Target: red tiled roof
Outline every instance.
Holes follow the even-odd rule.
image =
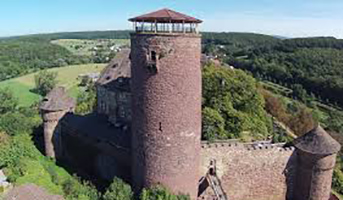
[[[143,15],[133,18],[129,19],[129,21],[136,22],[160,22],[164,23],[168,22],[183,23],[181,22],[190,23],[201,23],[202,21],[193,17],[188,16],[184,14],[168,9],[164,9]]]

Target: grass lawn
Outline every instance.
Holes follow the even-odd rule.
[[[76,97],[79,91],[77,86],[79,82],[77,79],[78,75],[86,73],[95,72],[100,72],[105,66],[105,64],[88,64],[84,65],[77,65],[58,68],[49,69],[49,71],[53,71],[58,73],[58,85],[66,87],[69,93],[72,97]],[[19,104],[22,106],[28,106],[39,100],[40,96],[29,91],[34,88],[34,75],[37,73],[33,73],[24,76],[0,82],[0,88],[8,88],[13,91],[15,95],[19,100]]]

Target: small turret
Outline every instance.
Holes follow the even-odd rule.
[[[336,156],[341,147],[341,145],[330,136],[321,126],[318,126],[312,130],[304,135],[298,138],[293,142],[296,148],[297,158],[297,174],[296,179],[294,199],[297,200],[327,200],[330,198],[332,178],[333,171],[336,161]]]
[[[60,133],[58,124],[65,114],[69,112],[72,112],[75,106],[75,101],[66,94],[65,88],[61,87],[57,87],[47,94],[47,95],[42,101],[39,108],[43,119],[44,129],[44,136],[45,150],[46,156],[54,158],[59,155],[60,147]]]

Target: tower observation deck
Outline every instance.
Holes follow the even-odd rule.
[[[133,27],[136,33],[199,33],[198,24],[202,23],[202,21],[193,17],[188,16],[184,14],[167,9],[163,9],[158,11],[157,11],[129,19],[129,21],[133,22]]]

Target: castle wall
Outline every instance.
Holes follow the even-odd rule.
[[[144,187],[149,187],[160,183],[175,193],[183,192],[190,195],[195,200],[199,174],[197,170],[200,162],[201,111],[201,70],[200,66],[201,46],[200,35],[174,34],[131,34],[131,58],[132,82],[131,89],[133,97],[132,109],[133,113],[132,125],[133,173],[133,184],[136,191]]]
[[[246,145],[238,143],[218,143],[214,144],[203,144],[201,151],[201,173],[203,177],[208,172],[211,160],[215,160],[217,175],[221,182],[222,187],[229,200],[285,200],[287,195],[290,200],[292,198],[295,172],[296,168],[296,162],[294,148],[284,148],[277,145],[264,145],[260,147],[255,147],[252,145]],[[201,195],[205,197],[213,194],[212,189],[209,188]]]
[[[126,181],[130,181],[131,169],[131,156],[129,150],[121,148],[115,145],[108,141],[99,139],[93,138],[81,133],[74,129],[72,125],[64,124],[62,126],[62,135],[63,157],[63,161],[66,162],[75,169],[82,175],[85,175],[94,179],[103,180],[111,182],[115,176],[122,178]]]
[[[114,91],[111,90],[99,85],[98,87],[97,85],[97,111],[99,114],[103,114],[107,116],[108,116],[108,120],[113,124],[122,123],[130,123],[131,121],[131,93],[123,91],[118,90]]]
[[[113,92],[107,89],[103,86],[99,86],[101,85],[97,86],[97,112],[101,114],[110,115],[111,113],[115,113],[115,112],[117,108],[116,94]]]

